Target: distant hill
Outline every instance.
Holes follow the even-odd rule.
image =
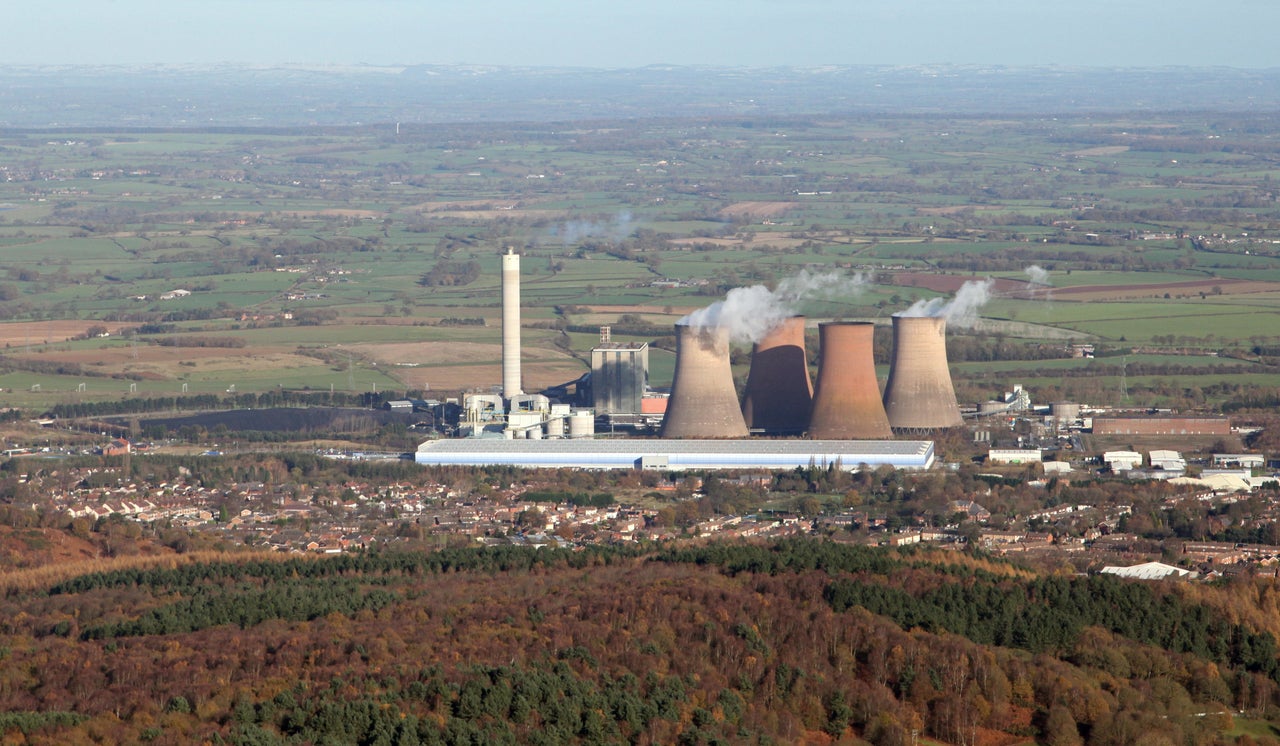
[[[535,68],[433,65],[316,67],[310,66],[217,66],[53,67],[0,67],[0,127],[270,128],[384,126],[466,122],[549,122],[600,119],[698,116],[751,117],[833,113],[1060,114],[1112,111],[1185,111],[1272,112],[1280,108],[1280,70],[1177,68],[1136,69],[974,66],[832,66],[813,68],[728,68],[685,66],[653,66],[631,69]]]

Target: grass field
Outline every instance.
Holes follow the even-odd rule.
[[[709,305],[733,287],[774,283],[801,270],[867,274],[877,279],[854,297],[799,300],[793,308],[813,318],[886,318],[918,299],[950,294],[900,280],[903,273],[1000,278],[1026,284],[1032,265],[1047,273],[1048,289],[994,298],[982,308],[987,331],[1034,344],[1072,333],[1109,349],[1182,347],[1244,354],[1280,339],[1280,206],[1251,198],[1278,174],[1239,154],[1276,135],[1267,126],[1225,134],[1198,118],[1157,117],[1154,130],[1125,117],[1052,120],[870,117],[812,125],[800,119],[747,128],[724,122],[618,122],[569,138],[495,124],[395,140],[365,133],[85,132],[75,138],[0,134],[12,165],[0,187],[0,214],[0,342],[5,396],[37,409],[67,397],[160,393],[274,388],[487,388],[497,383],[498,256],[507,245],[522,250],[526,373],[550,384],[576,377],[596,334],[559,335],[554,326],[618,324],[624,315],[638,315],[662,329],[688,310]],[[1137,355],[1134,363],[1198,367],[1202,374],[1177,379],[1185,387],[1274,381],[1270,363],[1236,364],[1222,358]],[[1089,361],[957,363],[958,376],[1011,376],[1055,386],[1054,372],[1088,369]],[[243,348],[196,348],[183,360],[146,343],[169,335],[235,338]],[[652,354],[652,383],[670,380],[670,355]],[[113,333],[108,340],[67,341],[100,323]],[[460,284],[423,285],[432,272],[467,274]],[[134,343],[116,340],[142,324],[160,326]],[[439,326],[449,319],[485,319],[485,326]],[[185,299],[157,300],[175,288],[193,291]],[[662,278],[688,281],[685,287],[653,287]],[[90,378],[56,369],[82,365]],[[1199,148],[1211,133],[1222,150]]]

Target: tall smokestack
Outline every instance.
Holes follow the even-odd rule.
[[[750,428],[777,435],[800,434],[807,428],[812,403],[813,389],[809,374],[805,346],[805,317],[794,316],[785,320],[754,345],[742,408],[743,416]]]
[[[962,425],[962,421],[950,376],[945,345],[946,318],[940,317],[913,317],[893,316],[894,345],[892,363],[884,397],[884,405],[892,428],[898,433],[915,433]]]
[[[809,425],[809,437],[817,439],[879,439],[892,437],[892,430],[882,402],[874,365],[873,350],[874,324],[862,322],[831,322],[819,324],[821,355],[817,389],[813,405],[813,412]]]
[[[502,256],[502,271],[501,275],[502,299],[502,375],[503,397],[509,398],[523,394],[521,383],[520,286],[520,255],[515,253],[514,248],[508,248],[507,253]]]
[[[728,331],[721,327],[705,327],[676,324],[677,356],[673,382],[661,433],[663,438],[744,438],[749,434],[738,403],[730,365]]]

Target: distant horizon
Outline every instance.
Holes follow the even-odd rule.
[[[1280,52],[1269,35],[1280,23],[1280,4],[1264,0],[1223,0],[1215,4],[1182,0],[1078,0],[1074,3],[1010,3],[1005,0],[865,0],[856,4],[827,0],[702,0],[692,3],[675,0],[604,4],[587,0],[559,0],[538,4],[499,0],[465,4],[454,0],[191,0],[178,4],[149,0],[68,0],[7,18],[6,46],[0,50],[0,65],[177,65],[208,64],[381,66],[454,65],[628,69],[659,64],[740,67],[971,65],[1131,68],[1178,66],[1259,69],[1280,67]]]
[[[190,69],[238,68],[255,69],[294,69],[322,72],[326,71],[365,70],[372,72],[422,68],[572,71],[616,71],[675,69],[763,70],[882,69],[933,69],[946,70],[1000,69],[1015,70],[1112,71],[1202,72],[1216,70],[1263,73],[1280,71],[1280,63],[1265,67],[1250,67],[1219,64],[1103,65],[1045,63],[1041,64],[971,63],[854,63],[753,65],[749,64],[683,63],[658,62],[624,66],[460,62],[452,63],[420,62],[411,63],[333,62],[286,61],[272,62],[256,62],[224,60],[201,62],[120,62],[34,63],[0,62],[0,70],[29,69],[161,68]]]
[[[1221,115],[1231,112],[1273,115],[1280,110],[1280,68],[1244,69],[1220,66],[1098,67],[1052,65],[837,65],[807,66],[649,65],[631,68],[511,65],[382,65],[230,62],[91,65],[0,65],[0,127],[99,126],[152,127],[366,125],[371,123],[530,122],[668,117],[744,117],[866,113],[1066,115],[1105,111],[1165,112],[1195,109]]]

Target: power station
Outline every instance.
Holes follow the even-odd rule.
[[[817,391],[808,428],[809,437],[817,439],[875,439],[890,438],[893,434],[883,405],[874,367],[873,350],[874,324],[854,322],[832,322],[819,325],[821,355]]]
[[[501,260],[502,340],[502,382],[503,396],[508,399],[523,393],[521,369],[520,256],[511,247]]]
[[[795,316],[784,321],[753,346],[750,366],[742,406],[743,417],[752,431],[772,435],[801,435],[808,426],[813,400],[813,386],[810,379],[805,344],[805,317]]]
[[[784,318],[755,342],[743,395],[739,397],[731,369],[729,328],[685,323],[675,324],[676,358],[670,395],[662,400],[649,391],[649,344],[611,342],[608,326],[603,328],[600,344],[591,350],[591,370],[576,380],[540,394],[525,394],[521,371],[520,255],[510,248],[501,256],[502,393],[474,393],[464,398],[458,433],[472,437],[450,445],[430,440],[418,449],[421,463],[493,463],[590,468],[784,468],[797,463],[841,463],[846,468],[883,464],[926,469],[933,461],[931,441],[887,441],[895,436],[919,436],[962,424],[945,350],[946,319],[933,316],[893,316],[893,356],[883,394],[877,381],[873,351],[873,322],[835,321],[818,324],[819,364],[816,385],[810,378],[803,316]],[[659,439],[594,440],[597,415],[611,427],[643,428],[662,414],[655,404],[665,404]],[[537,445],[498,447],[503,440],[545,440]],[[804,436],[804,440],[748,440],[750,433],[775,437]],[[592,408],[574,407],[569,400]]]
[[[732,375],[728,331],[720,327],[705,327],[677,324],[675,328],[677,341],[676,364],[671,391],[660,437],[680,439],[693,438],[728,439],[747,437],[748,431],[739,403]]]
[[[962,420],[949,370],[945,344],[946,318],[893,316],[893,355],[883,401],[890,425],[897,434],[920,434],[962,425]]]
[[[593,406],[597,414],[613,416],[620,415],[635,415],[643,412],[643,398],[648,389],[649,347],[647,343],[612,343],[607,326],[602,331],[601,344],[591,350],[591,368],[590,381]]]

